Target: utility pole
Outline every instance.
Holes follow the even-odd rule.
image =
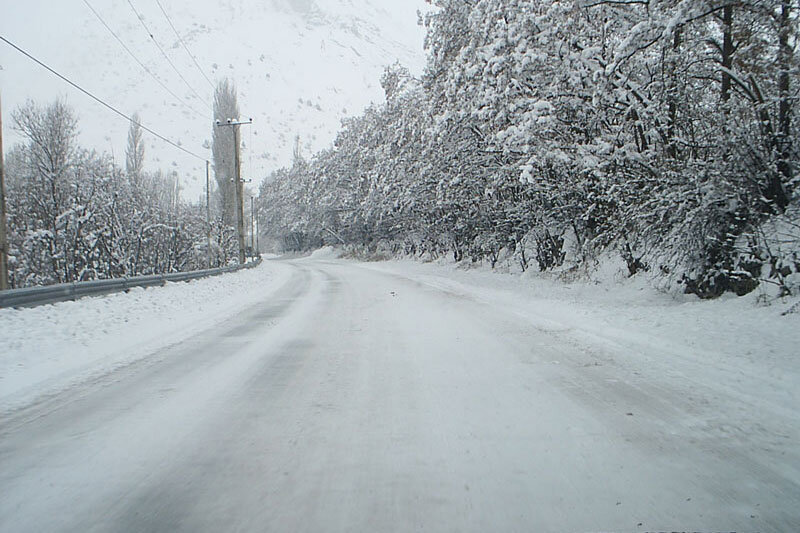
[[[8,259],[9,249],[8,236],[6,222],[5,178],[4,173],[4,156],[2,138],[2,106],[0,100],[0,290],[6,290],[9,288],[8,267]]]
[[[218,127],[232,127],[234,135],[235,186],[236,194],[237,228],[239,252],[239,264],[245,264],[245,249],[243,200],[243,182],[241,178],[240,145],[240,125],[251,125],[253,122],[252,118],[245,122],[240,121],[229,118],[225,124],[219,121],[215,122]]]
[[[254,257],[255,255],[255,219],[254,202],[254,198],[255,197],[251,196],[251,226],[250,230],[251,234],[251,252]]]
[[[207,243],[207,268],[211,269],[211,234],[210,211],[210,177],[209,179],[210,172],[209,168],[211,163],[206,159],[206,221]]]
[[[238,123],[233,126],[234,133],[235,153],[235,178],[237,221],[237,227],[239,251],[239,264],[244,264],[246,260],[245,256],[243,208],[243,183],[241,177],[240,144],[240,128]]]

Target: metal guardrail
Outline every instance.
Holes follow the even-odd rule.
[[[154,275],[68,283],[45,286],[30,287],[0,291],[0,308],[23,307],[31,307],[65,301],[74,300],[88,296],[94,296],[126,291],[132,288],[162,286],[169,282],[182,282],[229,273],[258,266],[263,261],[260,257],[255,261],[249,262],[244,264],[204,270],[160,275]]]

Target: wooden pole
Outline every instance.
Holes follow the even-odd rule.
[[[218,121],[216,123],[218,127],[232,127],[234,134],[235,189],[235,196],[237,220],[237,228],[239,252],[239,263],[244,265],[245,259],[244,215],[243,210],[243,181],[241,177],[240,144],[240,125],[249,125],[253,123],[252,118],[246,122],[241,122],[230,119],[225,123]]]
[[[233,127],[234,131],[235,157],[236,200],[237,218],[237,227],[239,251],[239,264],[245,264],[245,241],[244,232],[243,193],[243,182],[241,176],[240,147],[240,125],[236,123]]]
[[[210,211],[210,162],[206,159],[206,221],[207,243],[207,268],[211,269],[211,234]]]

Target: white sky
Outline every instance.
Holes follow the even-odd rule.
[[[295,134],[300,134],[306,154],[329,146],[343,117],[360,112],[369,102],[383,99],[379,81],[384,66],[398,60],[420,74],[424,65],[424,30],[417,25],[417,10],[427,6],[423,0],[161,0],[161,4],[212,82],[227,76],[236,82],[243,118],[253,117],[255,125],[243,134],[243,173],[256,184],[271,171],[289,163]],[[178,41],[155,0],[130,0],[187,83],[172,69],[142,27],[127,0],[87,0],[147,68],[196,111],[192,111],[169,94],[136,63],[92,13],[83,0],[0,0],[0,34],[125,113],[139,112],[144,124],[203,157],[211,156],[203,143],[210,141],[212,89]],[[21,139],[11,128],[10,111],[30,98],[42,105],[62,97],[78,112],[81,145],[113,154],[123,164],[128,123],[96,103],[0,41],[0,87],[4,116],[5,149]],[[178,172],[185,189],[185,198],[195,200],[205,191],[204,163],[148,135],[146,154],[147,168]]]

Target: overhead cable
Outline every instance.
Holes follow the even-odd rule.
[[[197,98],[207,106],[211,108],[207,101],[202,98],[193,87],[180,72],[161,46],[155,38],[153,33],[149,29],[142,16],[136,9],[131,0],[127,0],[127,2],[137,17],[142,26],[150,37],[152,41],[172,68],[181,79]]]
[[[206,74],[204,70],[203,70],[195,56],[191,52],[181,36],[172,22],[169,16],[159,0],[156,0],[157,5],[161,10],[170,26],[181,44],[194,63],[197,68],[212,88],[212,90],[216,88],[214,84]]]
[[[182,98],[174,92],[163,82],[135,55],[118,35],[105,21],[97,11],[92,6],[87,0],[82,0],[86,5],[98,19],[102,24],[115,38],[123,48],[140,66],[144,71],[148,74],[166,91],[183,105],[199,116],[205,116],[200,112],[198,111]]]
[[[135,120],[129,116],[77,84],[55,70],[6,38],[0,34],[0,40],[1,40],[42,67],[102,105],[131,123],[135,124],[154,136],[191,156],[203,161],[208,159],[201,156],[172,141],[144,125],[140,122]]]

